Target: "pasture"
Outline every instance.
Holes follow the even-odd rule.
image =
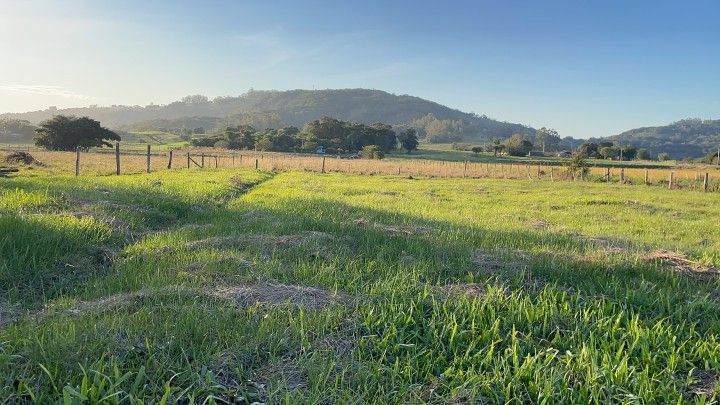
[[[526,178],[431,178],[420,173],[386,171],[344,174],[329,165],[323,174],[286,164],[254,166],[255,156],[238,167],[180,168],[144,174],[142,155],[131,175],[107,176],[104,163],[88,167],[79,178],[70,171],[74,156],[54,155],[68,171],[59,171],[49,156],[36,156],[50,166],[25,168],[0,180],[0,397],[12,402],[199,403],[712,403],[720,396],[720,202],[718,194],[596,181],[539,181]]]

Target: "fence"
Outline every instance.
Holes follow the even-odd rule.
[[[306,171],[335,172],[370,175],[393,175],[423,177],[466,178],[495,178],[558,181],[589,181],[613,183],[654,185],[674,189],[691,189],[705,191],[720,191],[720,182],[705,168],[684,168],[652,169],[625,167],[591,167],[584,171],[572,171],[563,166],[528,164],[464,162],[412,159],[385,159],[381,160],[347,159],[337,157],[283,153],[208,149],[176,150],[153,152],[149,145],[145,151],[123,151],[117,143],[113,149],[95,149],[88,151],[64,152],[54,152],[37,149],[31,151],[37,159],[51,167],[64,171],[74,167],[76,175],[88,174],[125,174],[174,169],[250,168],[271,171],[301,170]]]

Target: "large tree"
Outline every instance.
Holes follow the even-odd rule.
[[[560,144],[561,140],[556,130],[543,127],[536,131],[536,145],[540,146],[543,153],[547,150],[556,150]]]
[[[506,141],[506,146],[508,153],[512,156],[525,156],[532,150],[533,146],[531,142],[527,140],[523,134],[515,134]]]
[[[417,150],[418,146],[418,140],[416,130],[412,128],[410,128],[401,132],[398,136],[401,145],[403,149],[404,149],[409,153],[414,150]]]
[[[118,141],[121,139],[119,135],[112,131],[101,126],[100,122],[87,117],[78,117],[58,115],[42,123],[36,131],[35,144],[46,149],[53,150],[71,151],[77,148],[86,149],[91,147],[112,146],[108,141]]]

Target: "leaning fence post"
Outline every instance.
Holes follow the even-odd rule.
[[[169,159],[167,167],[167,169],[171,169],[172,167],[173,152],[172,148],[169,152]]]
[[[76,152],[75,171],[75,175],[78,176],[79,176],[80,168],[80,146],[76,147]]]
[[[150,153],[151,151],[151,147],[148,143],[147,148],[146,169],[146,173],[150,173],[151,161],[151,157]]]
[[[115,148],[116,166],[116,175],[120,175],[120,170],[121,172],[120,165],[120,146],[119,142],[116,142]]]
[[[709,184],[709,173],[706,172],[704,175],[703,186],[703,191],[707,191]]]

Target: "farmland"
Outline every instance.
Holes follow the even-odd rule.
[[[720,209],[717,193],[592,181],[538,181],[522,172],[511,179],[480,175],[461,179],[462,164],[437,166],[437,170],[455,170],[458,178],[432,178],[419,172],[396,174],[397,162],[389,161],[387,171],[358,170],[341,173],[343,165],[368,163],[328,160],[327,173],[302,170],[290,156],[275,161],[252,155],[232,168],[227,156],[217,168],[184,168],[182,159],[171,169],[144,174],[144,157],[129,158],[123,176],[107,176],[112,161],[89,159],[80,178],[72,175],[73,153],[37,156],[49,166],[25,168],[0,181],[0,397],[13,401],[103,401],[111,403],[201,403],[347,403],[537,402],[554,403],[625,402],[717,402],[720,373]],[[155,168],[167,162],[165,156],[156,157]]]

